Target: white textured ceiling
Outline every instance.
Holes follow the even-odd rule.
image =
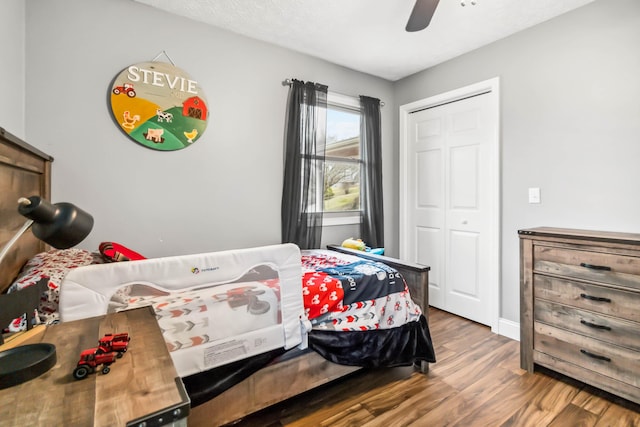
[[[167,11],[253,38],[298,51],[353,69],[394,81],[460,55],[584,5],[595,0],[473,0],[465,0],[466,6],[461,6],[461,0],[440,0],[430,25],[420,32],[408,33],[404,28],[416,0],[133,0]]]

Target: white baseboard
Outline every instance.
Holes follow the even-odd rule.
[[[517,322],[502,318],[500,318],[498,323],[498,331],[494,331],[498,334],[517,341],[520,341],[520,324]]]

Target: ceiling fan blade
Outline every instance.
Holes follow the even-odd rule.
[[[406,31],[411,32],[420,31],[428,26],[439,2],[439,0],[416,0],[416,2],[410,16],[406,26]]]

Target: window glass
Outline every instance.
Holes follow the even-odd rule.
[[[326,137],[323,204],[325,212],[333,212],[356,211],[360,209],[360,183],[361,161],[360,126],[360,111],[335,105],[328,105],[327,114],[327,126]]]

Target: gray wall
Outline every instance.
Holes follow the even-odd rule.
[[[185,19],[127,0],[29,0],[27,4],[26,69],[27,141],[54,156],[52,196],[54,201],[73,201],[94,215],[96,224],[90,236],[79,247],[96,249],[100,241],[111,240],[130,246],[151,257],[280,243],[280,207],[282,178],[284,116],[288,89],[280,84],[286,77],[323,82],[333,91],[354,95],[365,94],[383,99],[384,176],[394,176],[395,161],[387,161],[394,153],[393,123],[395,119],[393,83],[294,52]],[[149,61],[162,51],[199,83],[209,102],[210,117],[206,131],[194,145],[180,151],[160,152],[146,148],[130,140],[112,121],[107,100],[111,80],[129,64]],[[338,243],[355,233],[353,227],[329,230],[324,243]],[[394,230],[397,221],[395,209],[385,212],[387,230]],[[387,180],[385,191],[394,206],[394,180]],[[397,236],[390,232],[389,247],[392,252],[397,246]]]
[[[25,4],[24,0],[1,0],[0,5],[0,106],[0,126],[20,138],[24,138],[25,132],[25,101],[24,97],[25,89]]]
[[[395,92],[398,106],[499,75],[501,83],[502,243],[501,317],[519,322],[519,270],[517,230],[525,227],[550,226],[640,232],[640,201],[638,186],[640,180],[640,0],[600,0],[527,30],[397,82]],[[528,204],[528,187],[540,187],[542,204]]]

